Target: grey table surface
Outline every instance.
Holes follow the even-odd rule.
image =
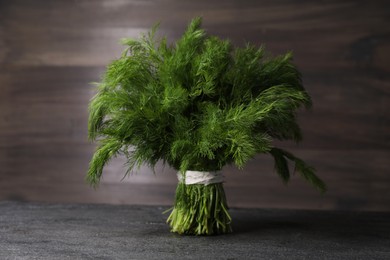
[[[390,213],[288,210],[266,209],[231,209],[234,233],[226,235],[205,237],[181,236],[170,232],[165,220],[167,216],[161,213],[168,207],[80,204],[56,204],[2,201],[0,205],[0,259],[390,259]]]

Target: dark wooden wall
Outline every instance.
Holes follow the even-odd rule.
[[[390,1],[295,1],[291,0],[277,1],[213,1],[99,0],[95,1],[79,0],[0,0],[0,200],[26,200],[31,201],[149,204],[172,204],[176,181],[174,172],[167,168],[158,167],[156,176],[147,168],[121,182],[122,173],[121,158],[115,160],[106,168],[104,180],[96,192],[83,181],[94,146],[87,141],[87,105],[94,92],[90,82],[98,81],[105,65],[120,54],[122,47],[117,43],[121,37],[135,37],[149,28],[157,21],[161,21],[161,31],[173,40],[178,38],[191,18],[200,15],[204,17],[204,26],[209,32],[232,40],[236,44],[241,45],[247,41],[265,45],[276,55],[293,49],[296,63],[302,71],[305,85],[314,102],[313,111],[299,113],[305,139],[298,147],[290,142],[283,145],[316,167],[320,176],[328,183],[329,191],[322,196],[295,175],[289,186],[284,186],[273,171],[272,161],[266,156],[258,156],[241,172],[233,168],[226,168],[226,189],[230,205],[237,207],[266,207],[355,210],[390,210],[390,120]]]

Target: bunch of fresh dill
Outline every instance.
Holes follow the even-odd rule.
[[[99,145],[90,163],[87,179],[93,186],[99,183],[105,164],[114,156],[121,154],[126,155],[129,171],[143,164],[153,167],[160,159],[184,175],[188,170],[199,171],[220,171],[225,165],[233,164],[241,168],[258,153],[268,153],[274,158],[276,171],[284,182],[288,183],[290,176],[288,161],[295,163],[295,170],[321,191],[325,191],[325,185],[314,173],[314,169],[292,154],[272,145],[272,139],[301,141],[302,135],[296,119],[296,111],[302,106],[309,108],[312,101],[302,85],[300,74],[292,62],[291,52],[276,58],[265,54],[264,48],[248,45],[242,48],[235,48],[229,41],[208,35],[201,28],[201,18],[194,18],[182,37],[174,45],[168,45],[166,38],[155,39],[156,27],[139,39],[124,39],[123,44],[127,47],[120,58],[111,63],[98,86],[97,95],[90,101],[89,132],[89,139],[98,141]],[[175,205],[168,219],[174,232],[185,234],[214,234],[231,232],[231,222],[222,183],[216,183],[208,185],[196,184],[190,185],[180,182],[177,189]]]

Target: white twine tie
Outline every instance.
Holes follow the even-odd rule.
[[[199,184],[207,185],[217,183],[222,183],[223,181],[223,176],[221,172],[215,172],[195,171],[186,171],[184,175],[180,172],[177,173],[177,175],[179,182],[183,182],[183,178],[186,185]]]

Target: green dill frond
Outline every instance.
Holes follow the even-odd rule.
[[[273,147],[269,153],[274,157],[275,161],[275,167],[278,173],[286,183],[289,179],[290,175],[286,158],[295,163],[295,171],[299,173],[303,178],[315,187],[323,194],[326,190],[326,184],[319,178],[315,174],[315,169],[307,164],[302,160],[298,158],[292,154],[282,149]]]
[[[102,141],[100,145],[96,150],[90,163],[88,172],[87,176],[87,180],[93,185],[97,185],[99,183],[103,170],[104,166],[111,158],[116,156],[121,148],[122,144],[119,140],[112,139],[107,138]]]

